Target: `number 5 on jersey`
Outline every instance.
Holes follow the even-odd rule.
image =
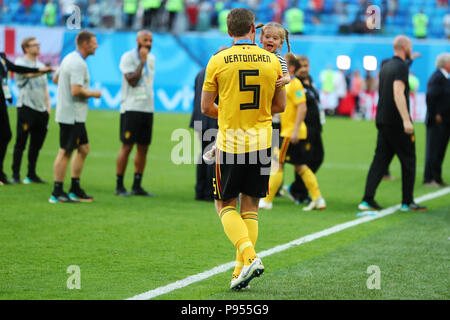
[[[260,85],[250,85],[246,83],[246,77],[255,76],[259,76],[259,70],[239,70],[239,88],[241,92],[246,92],[248,91],[253,92],[253,102],[249,103],[241,103],[240,106],[240,110],[257,109],[259,109],[260,99]]]

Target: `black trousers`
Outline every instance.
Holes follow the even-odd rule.
[[[432,182],[433,180],[439,183],[443,183],[442,176],[442,166],[446,151],[449,142],[450,132],[450,124],[446,124],[435,124],[427,127],[426,134],[426,151],[425,158],[424,183]]]
[[[0,178],[4,176],[3,165],[4,160],[6,153],[7,147],[12,136],[12,133],[10,127],[6,104],[2,90],[0,90]]]
[[[401,162],[402,178],[402,204],[409,204],[413,202],[413,193],[415,180],[416,170],[415,136],[406,134],[402,127],[378,126],[378,132],[377,143],[374,157],[368,173],[363,201],[374,200],[375,194],[378,186],[390,163],[396,154]]]
[[[202,157],[208,145],[215,142],[215,138],[211,141],[201,141],[202,147],[202,151],[199,157],[198,163],[196,167],[196,182],[195,189],[196,199],[209,199],[213,200],[213,181],[215,168],[215,164],[208,164],[204,162]],[[202,132],[202,138],[204,133]]]
[[[30,136],[30,142],[28,152],[28,177],[36,175],[36,165],[40,149],[41,149],[46,136],[49,117],[48,111],[40,112],[36,111],[26,106],[23,106],[17,109],[17,132],[12,165],[13,177],[20,178],[20,170],[23,153],[29,136]]]
[[[317,172],[323,162],[324,158],[324,150],[323,143],[320,130],[309,129],[307,141],[310,145],[311,149],[311,156],[305,164],[315,173]],[[303,200],[308,198],[308,192],[306,187],[301,177],[295,172],[295,181],[291,185],[290,190],[296,199]]]
[[[158,12],[159,8],[152,8],[144,10],[144,19],[143,23],[144,27],[152,28],[151,27],[153,22],[153,27],[158,27],[158,20],[157,22]]]

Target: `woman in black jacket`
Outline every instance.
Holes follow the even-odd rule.
[[[24,74],[31,73],[45,73],[52,72],[54,68],[48,67],[39,69],[37,68],[30,68],[16,65],[7,59],[6,55],[0,51],[0,80],[1,84],[0,89],[0,185],[9,184],[9,182],[3,170],[3,163],[6,152],[7,146],[12,136],[9,121],[6,104],[6,99],[10,99],[9,94],[5,98],[5,93],[4,89],[9,91],[7,84],[7,79],[8,71]]]

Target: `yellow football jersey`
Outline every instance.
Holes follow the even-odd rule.
[[[298,104],[306,101],[306,97],[303,86],[300,80],[294,77],[286,86],[287,104],[285,110],[281,115],[281,131],[280,136],[285,137],[291,137],[293,132],[296,120],[298,108]],[[307,130],[304,121],[300,124],[299,133],[299,139],[306,139],[307,135]]]
[[[203,90],[208,91],[217,91],[219,96],[218,113],[218,123],[219,129],[217,137],[217,148],[228,153],[244,153],[271,148],[272,122],[271,108],[277,78],[282,75],[280,62],[276,56],[254,44],[244,43],[239,43],[214,55],[210,60],[207,67]]]

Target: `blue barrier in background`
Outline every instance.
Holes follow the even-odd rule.
[[[154,34],[152,53],[156,58],[154,87],[155,91],[155,112],[191,112],[194,93],[193,89],[195,76],[201,68],[205,67],[211,56],[216,52],[219,47],[231,45],[231,38],[217,32],[208,33],[190,33],[178,37],[168,34]],[[367,36],[323,37],[290,36],[291,52],[298,54],[305,54],[310,58],[311,74],[315,80],[316,84],[320,89],[319,73],[330,65],[335,70],[337,55],[348,55],[352,60],[351,70],[359,69],[365,75],[363,67],[363,57],[367,55],[375,56],[378,61],[378,70],[382,60],[393,56],[392,39]],[[120,59],[123,53],[136,47],[136,32],[95,31],[99,45],[95,55],[87,58],[91,79],[91,86],[95,89],[101,89],[103,94],[101,99],[90,99],[90,108],[99,109],[119,110],[120,98],[121,74],[119,68]],[[435,60],[438,54],[445,52],[450,52],[450,43],[445,40],[413,40],[413,51],[421,52],[422,56],[413,63],[411,69],[420,81],[419,92],[425,92],[427,81],[435,69]],[[67,31],[64,34],[64,43],[61,56],[63,57],[75,49],[75,39],[77,32]],[[53,103],[55,99],[56,87],[50,85],[50,92]],[[13,94],[18,91],[13,85]],[[259,45],[259,34],[257,34],[257,42]]]

